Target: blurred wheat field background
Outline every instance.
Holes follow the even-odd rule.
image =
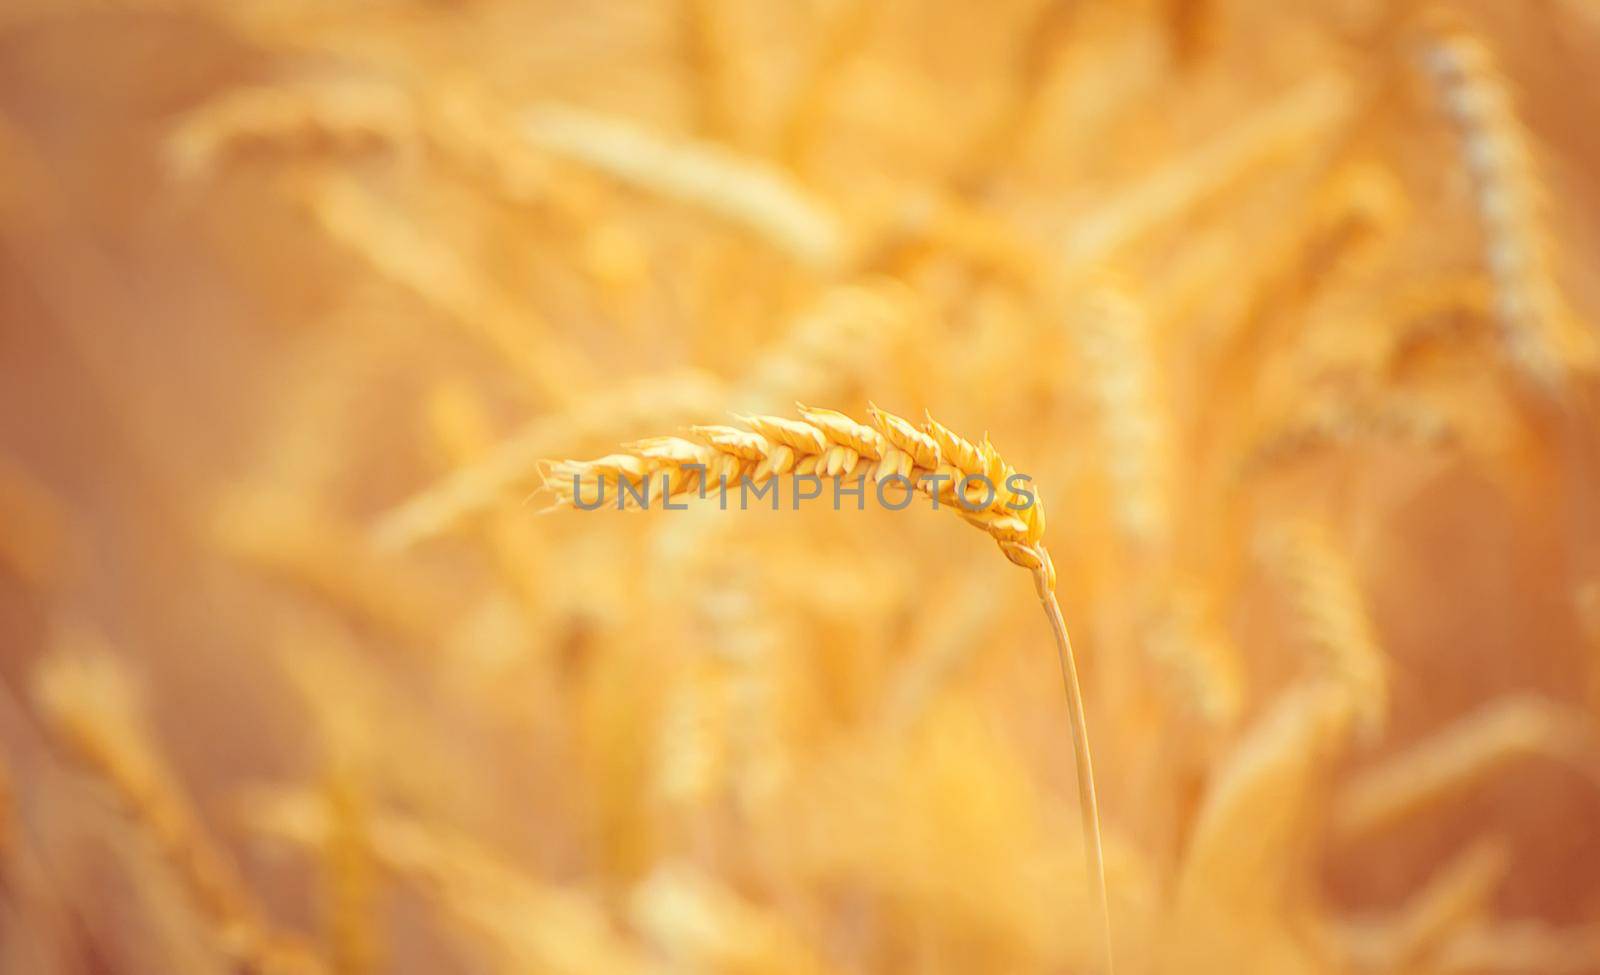
[[[1039,486],[1094,744],[1117,972],[1572,973],[1600,970],[1600,190],[1600,8],[1584,0],[1460,3],[1228,0],[583,0],[9,0],[0,24],[0,971],[53,972],[1062,973],[1100,970],[1099,933],[1086,879],[1066,703],[1034,591],[980,534],[922,510],[552,511],[541,460],[598,457],[633,441],[812,403],[864,417],[870,404],[989,438]]]

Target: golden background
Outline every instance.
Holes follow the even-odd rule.
[[[1536,973],[1600,970],[1600,366],[1597,183],[1600,8],[1585,0],[1479,3],[1037,0],[541,0],[8,0],[0,24],[0,966],[12,972],[1058,973],[1099,970],[1061,683],[1030,580],[953,517],[911,510],[542,512],[541,459],[598,457],[631,440],[805,403],[863,415],[869,402],[992,441],[1039,485],[1084,685],[1100,795],[1118,972]]]

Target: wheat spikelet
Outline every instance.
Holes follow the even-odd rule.
[[[148,836],[186,891],[197,913],[212,926],[223,954],[244,971],[266,973],[311,973],[324,971],[322,964],[294,939],[275,930],[235,873],[227,855],[213,844],[163,760],[142,713],[135,683],[95,634],[76,629],[63,634],[57,652],[42,663],[34,675],[35,698],[54,731],[74,757],[111,787],[136,825]]]
[[[1302,522],[1268,534],[1262,541],[1264,552],[1289,588],[1300,623],[1318,659],[1315,669],[1348,690],[1358,721],[1358,731],[1370,742],[1385,728],[1389,708],[1388,663],[1373,627],[1354,564],[1336,547],[1325,528],[1312,522]]]
[[[826,207],[769,165],[708,144],[663,138],[631,123],[569,107],[550,105],[528,112],[522,130],[533,144],[548,152],[587,164],[625,183],[698,207],[749,229],[804,264],[822,270],[836,268],[845,262],[849,243],[844,225]]]
[[[1339,798],[1333,822],[1344,836],[1357,837],[1377,831],[1447,800],[1511,762],[1530,756],[1543,756],[1567,766],[1600,787],[1600,737],[1590,716],[1535,697],[1516,697],[1495,701],[1359,775]]]
[[[1573,372],[1590,372],[1600,356],[1600,346],[1590,326],[1575,315],[1560,287],[1554,265],[1554,247],[1543,214],[1544,194],[1530,137],[1518,116],[1510,86],[1486,43],[1459,24],[1440,24],[1424,43],[1423,64],[1461,138],[1463,163],[1472,181],[1473,201],[1484,231],[1484,259],[1496,291],[1495,308],[1503,350],[1515,369],[1535,385],[1552,391],[1561,387]]]

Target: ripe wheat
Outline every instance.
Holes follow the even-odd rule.
[[[947,507],[993,538],[1009,561],[1033,572],[1036,590],[1052,627],[1069,703],[1091,895],[1101,922],[1107,972],[1111,969],[1111,932],[1106,900],[1103,849],[1081,691],[1067,630],[1055,595],[1056,571],[1042,540],[1046,525],[1042,503],[1036,495],[1018,488],[1017,471],[1003,460],[986,435],[980,444],[963,438],[927,415],[922,426],[871,405],[869,426],[842,413],[799,405],[800,420],[764,415],[740,416],[744,426],[698,426],[690,428],[692,438],[654,437],[626,446],[625,451],[590,461],[553,461],[545,471],[545,485],[557,499],[553,507],[578,506],[585,495],[603,495],[608,481],[618,493],[619,504],[649,504],[650,485],[661,484],[661,503],[696,492],[703,496],[714,486],[725,493],[729,484],[764,484],[786,475],[877,483],[897,481]]]

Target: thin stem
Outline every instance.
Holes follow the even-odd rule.
[[[1102,931],[1104,975],[1113,973],[1113,957],[1102,838],[1082,693],[1070,639],[1061,610],[1044,569],[1034,572],[1036,588],[1054,635],[1068,703],[1075,761],[1083,838],[1089,878],[1091,907],[1098,916]]]

